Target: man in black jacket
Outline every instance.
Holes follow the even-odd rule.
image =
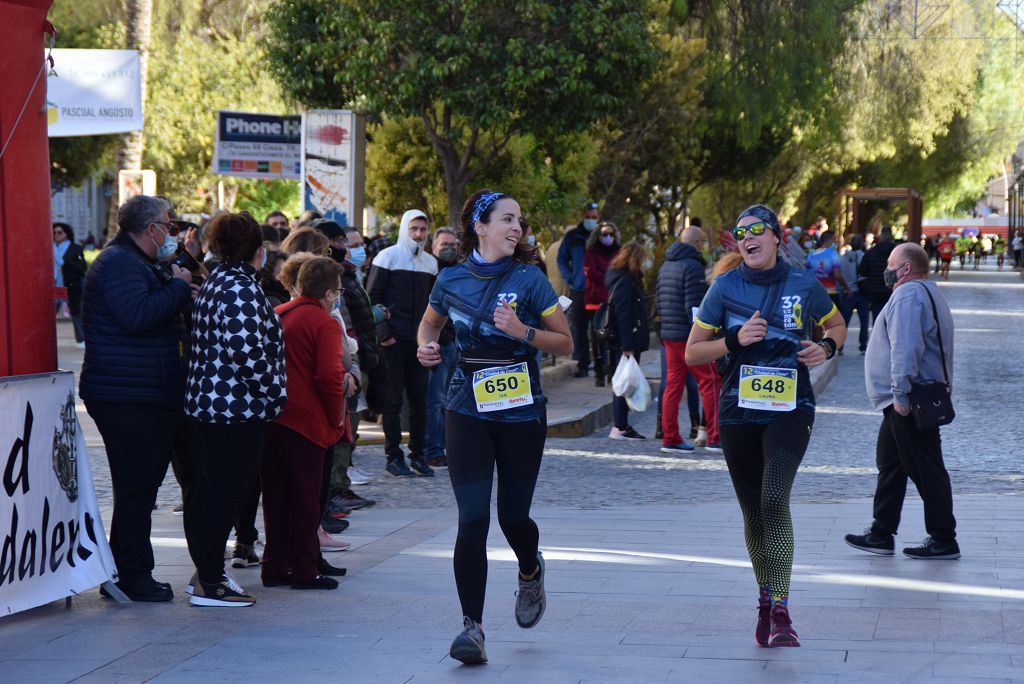
[[[182,426],[188,340],[183,318],[194,292],[189,271],[172,264],[169,275],[157,262],[173,257],[177,244],[166,201],[141,194],[128,200],[118,211],[119,232],[97,258],[86,276],[83,300],[83,323],[86,347],[79,392],[103,439],[114,493],[114,507],[110,531],[110,544],[119,574],[118,586],[134,601],[170,601],[173,596],[169,584],[156,582],[152,576],[155,563],[150,538],[151,514]]]
[[[860,289],[868,299],[872,315],[872,321],[876,320],[892,293],[891,289],[885,284],[883,276],[890,255],[896,246],[891,227],[887,225],[882,227],[879,236],[879,241],[864,254],[858,272],[863,279],[859,284]]]
[[[679,429],[679,404],[685,388],[688,372],[697,379],[707,418],[708,448],[715,450],[718,444],[717,423],[717,399],[716,390],[721,388],[713,364],[704,364],[700,367],[689,368],[684,359],[686,344],[693,322],[693,311],[699,307],[708,287],[705,278],[706,262],[702,255],[702,251],[707,242],[707,236],[699,226],[691,225],[684,230],[679,241],[667,249],[664,262],[658,274],[656,294],[658,312],[661,319],[661,337],[666,357],[666,372],[661,421],[662,435],[662,451],[669,453],[680,451],[690,451],[694,448],[684,441]]]

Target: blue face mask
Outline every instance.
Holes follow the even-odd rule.
[[[595,219],[588,218],[583,220],[583,227],[588,231],[593,231],[597,226],[599,222]]]
[[[531,234],[526,237],[526,241],[528,245],[533,246],[536,244],[536,240],[535,236]]]
[[[357,267],[361,266],[365,263],[366,257],[366,251],[365,246],[357,246],[349,249],[348,256],[348,261]]]
[[[150,238],[153,243],[157,245],[157,250],[156,259],[160,261],[165,261],[171,259],[177,251],[178,245],[177,239],[168,233],[165,237],[163,244],[157,244],[156,241]]]
[[[261,261],[261,265],[259,270],[263,270],[265,267],[267,263],[267,251],[264,247]]]

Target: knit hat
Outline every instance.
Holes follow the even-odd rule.
[[[753,216],[767,223],[775,235],[781,240],[782,238],[781,224],[775,212],[767,206],[762,204],[755,204],[743,210],[739,215],[736,222],[738,224],[744,218],[748,216]]]

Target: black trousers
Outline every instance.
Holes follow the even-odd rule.
[[[401,443],[401,412],[404,398],[408,403],[409,431],[410,435],[409,448],[411,458],[421,458],[424,447],[426,419],[426,399],[429,370],[420,364],[416,356],[416,343],[411,341],[399,340],[393,345],[381,347],[388,367],[387,401],[383,413],[382,425],[385,436],[385,450],[389,462],[403,458]]]
[[[229,534],[250,491],[251,483],[259,470],[263,452],[266,423],[253,421],[225,424],[196,422],[200,440],[195,501],[194,523],[187,538],[189,551],[202,582],[215,583],[224,580],[224,551]]]
[[[890,406],[885,408],[877,439],[876,454],[878,477],[874,500],[874,522],[871,529],[877,534],[897,534],[909,477],[913,481],[923,501],[926,532],[937,541],[952,541],[956,535],[950,479],[943,460],[939,429],[918,430],[912,416],[902,417]]]
[[[85,408],[95,422],[102,436],[109,466],[114,498],[113,514],[109,532],[111,548],[121,581],[151,577],[155,564],[150,538],[151,517],[157,494],[171,460],[176,428],[184,422],[182,411],[151,404],[123,403],[88,401]]]
[[[259,535],[256,525],[256,519],[262,488],[258,470],[254,475],[248,488],[248,492],[236,519],[234,525],[237,542],[252,546],[257,540]]]
[[[585,311],[584,290],[570,290],[570,296],[572,303],[569,312],[570,331],[573,339],[574,348],[572,358],[577,361],[578,369],[583,370],[588,370],[590,363],[589,336],[589,317]]]
[[[446,411],[446,447],[449,475],[458,506],[458,530],[454,553],[454,572],[463,615],[482,623],[487,575],[486,544],[490,521],[490,502],[495,469],[498,473],[497,496],[497,512],[499,524],[518,561],[520,572],[527,576],[536,570],[539,535],[538,527],[529,515],[546,439],[546,418],[525,422],[498,422]]]

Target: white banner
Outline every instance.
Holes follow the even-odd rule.
[[[220,110],[218,114],[215,144],[212,167],[213,173],[235,177],[267,179],[300,179],[302,149],[301,144],[301,117],[297,115],[285,116]]]
[[[302,145],[303,208],[316,210],[343,226],[361,225],[362,221],[363,146],[362,125],[353,112],[345,110],[312,110],[303,114]]]
[[[46,100],[49,137],[100,135],[134,131],[143,129],[143,109],[138,51],[132,50],[53,49],[54,66],[47,78]]]
[[[74,376],[70,371],[50,374],[0,378],[0,464],[3,468],[0,495],[0,617],[84,592],[116,577],[115,564],[107,542],[94,491],[84,436],[75,412]]]

